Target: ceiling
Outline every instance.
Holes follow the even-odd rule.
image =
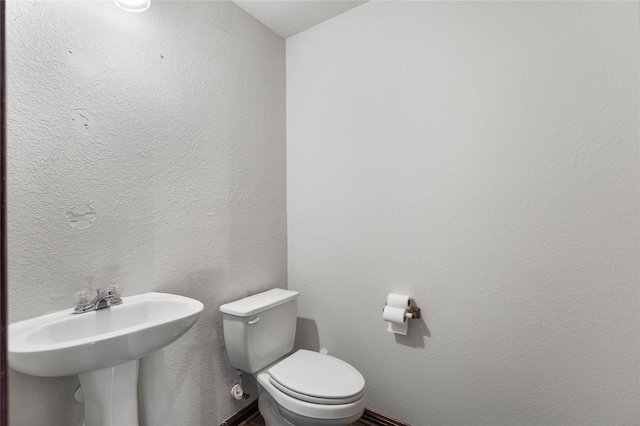
[[[233,0],[236,4],[283,38],[287,38],[325,21],[366,2],[366,0],[362,1],[345,0],[341,1],[333,1],[317,0],[313,1],[301,0]]]

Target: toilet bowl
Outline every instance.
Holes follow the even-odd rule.
[[[343,426],[350,425],[361,417],[365,407],[365,380],[356,368],[344,361],[332,356],[302,349],[292,354],[296,325],[298,292],[280,289],[274,289],[222,305],[225,344],[230,364],[239,370],[254,374],[258,382],[259,394],[259,409],[268,426]]]
[[[365,407],[364,379],[358,371],[346,362],[331,356],[305,350],[300,350],[255,374],[259,386],[261,411],[268,426],[292,425],[299,426],[343,426],[351,424],[361,417]],[[263,407],[267,404],[277,407],[279,414],[273,413],[274,409]],[[286,419],[288,423],[281,422],[281,417]]]

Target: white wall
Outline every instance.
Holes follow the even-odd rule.
[[[370,2],[287,40],[287,131],[289,288],[301,291],[300,315],[311,333],[317,326],[318,344],[356,366],[367,379],[368,406],[415,425],[594,425],[640,423],[639,272],[638,76],[639,48],[638,3],[578,2]],[[422,308],[425,320],[413,324],[406,339],[387,333],[380,315],[388,292],[411,293]]]
[[[139,393],[142,425],[217,425],[245,404],[232,402],[229,391],[237,376],[226,360],[218,305],[273,286],[286,286],[285,116],[284,41],[230,2],[154,2],[147,12],[133,15],[117,9],[113,2],[8,2],[9,280],[10,322],[73,306],[72,293],[87,285],[121,284],[126,296],[156,290],[199,298],[206,307],[197,325],[176,343],[142,360]],[[82,405],[71,399],[78,378],[36,378],[11,371],[10,378],[11,426],[62,425],[82,424]],[[97,217],[87,229],[72,228],[66,214],[84,209]],[[75,110],[90,113],[94,120],[84,123]]]

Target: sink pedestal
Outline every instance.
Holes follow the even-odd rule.
[[[79,374],[80,383],[84,394],[85,402],[85,426],[138,426],[137,384],[138,374],[138,360],[134,360],[112,367]]]

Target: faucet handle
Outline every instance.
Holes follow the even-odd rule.
[[[73,294],[73,297],[75,301],[76,306],[83,305],[89,303],[92,297],[93,293],[91,290],[85,289],[77,292]]]
[[[112,285],[108,287],[107,286],[106,292],[109,294],[113,295],[117,298],[120,298],[121,294],[121,287],[118,285]]]

